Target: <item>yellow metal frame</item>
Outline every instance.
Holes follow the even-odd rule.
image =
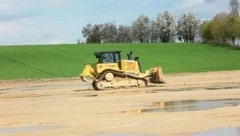
[[[98,74],[103,72],[104,70],[108,70],[109,69],[119,71],[120,70],[118,64],[116,63],[101,63],[103,64],[99,64],[95,65],[96,72],[98,73]]]
[[[129,60],[121,60],[120,64],[121,62],[121,70],[127,73],[131,73],[138,74],[140,73],[139,66],[137,61]]]

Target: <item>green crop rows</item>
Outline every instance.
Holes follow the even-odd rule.
[[[55,45],[33,46],[0,46],[0,80],[7,79],[49,78],[68,77],[78,77],[86,63],[87,64],[95,63],[97,61],[93,53],[97,51],[112,50],[122,50],[122,58],[127,58],[126,54],[131,50],[133,53],[133,57],[138,56],[140,60],[143,71],[155,66],[162,66],[164,73],[194,72],[214,71],[231,70],[240,70],[240,50],[236,50],[232,49],[200,44],[94,44],[90,45]]]

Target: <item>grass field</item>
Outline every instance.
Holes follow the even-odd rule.
[[[140,61],[143,69],[145,70],[154,66],[162,66],[165,73],[194,72],[214,71],[231,70],[240,70],[240,50],[236,50],[232,49],[200,44],[105,44],[97,45],[91,44],[93,45],[59,45],[29,46],[0,46],[0,80],[7,79],[17,79],[40,78],[74,77],[78,76],[85,65],[89,63],[93,63],[97,61],[92,52],[107,50],[122,50],[122,58],[127,58],[126,54],[130,51],[134,52],[132,57],[136,56],[140,57]]]

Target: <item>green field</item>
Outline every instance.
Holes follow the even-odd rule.
[[[207,45],[199,44],[103,44],[97,45],[91,44],[93,45],[58,45],[26,46],[0,46],[0,80],[7,79],[51,78],[64,77],[74,77],[78,76],[85,65],[89,63],[93,63],[97,61],[93,53],[94,51],[113,50],[122,50],[122,58],[127,58],[126,54],[130,51],[132,51],[134,56],[139,56],[143,71],[154,66],[162,66],[164,73],[196,72],[231,70],[240,70],[240,50],[235,50],[230,48],[226,48]]]

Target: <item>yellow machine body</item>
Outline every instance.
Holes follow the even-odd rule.
[[[161,67],[154,67],[148,70],[143,73],[140,72],[140,65],[138,60],[131,60],[121,59],[120,51],[111,51],[107,52],[99,52],[95,53],[96,56],[99,60],[99,62],[95,64],[91,65],[86,65],[82,72],[80,76],[83,81],[88,81],[89,78],[93,79],[94,87],[95,88],[99,90],[109,88],[114,88],[140,86],[140,87],[144,86],[148,86],[148,83],[165,83]]]

